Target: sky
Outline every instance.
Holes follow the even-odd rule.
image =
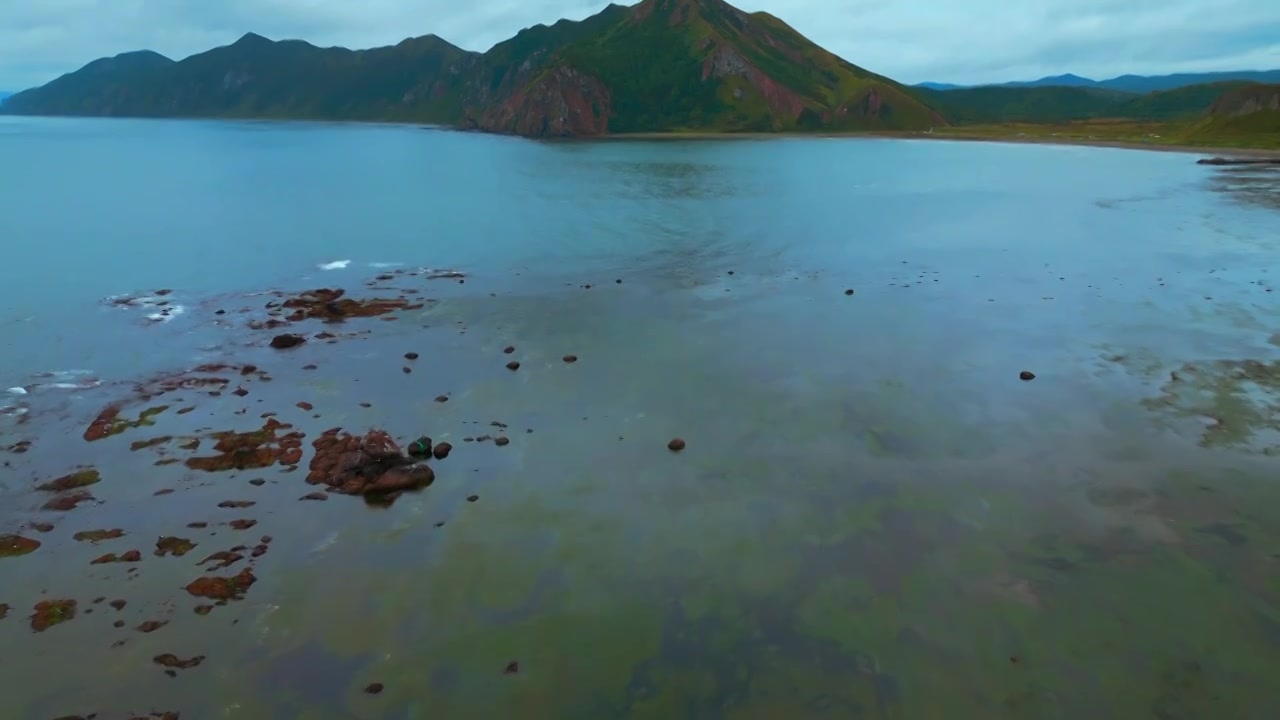
[[[906,83],[936,81],[969,84],[1032,79],[1069,72],[1101,80],[1116,75],[1280,68],[1280,0],[742,0],[733,4],[747,11],[765,10],[783,19],[813,41],[853,63]],[[482,51],[529,25],[586,17],[606,7],[605,0],[117,0],[0,0],[0,90],[18,90],[40,85],[97,58],[147,48],[176,59],[232,42],[249,30],[273,39],[298,38],[323,46],[361,48],[393,44],[407,37],[433,33],[466,49]]]

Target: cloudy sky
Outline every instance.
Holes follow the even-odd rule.
[[[811,39],[852,62],[904,82],[934,81],[972,83],[1034,78],[1067,72],[1098,78],[1127,73],[1156,74],[1186,71],[1280,68],[1280,0],[743,0],[735,4],[746,10],[766,10],[782,18]],[[409,36],[433,33],[467,49],[483,50],[524,27],[561,18],[581,19],[603,8],[608,1],[561,0],[0,0],[0,89],[16,90],[39,85],[98,57],[145,48],[176,58],[232,42],[248,30],[276,39],[301,38],[319,45],[362,47],[391,44]]]

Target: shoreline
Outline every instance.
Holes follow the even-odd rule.
[[[566,140],[606,140],[610,141],[631,140],[753,140],[819,138],[830,139],[864,139],[981,142],[1009,144],[1056,145],[1072,145],[1101,148],[1260,158],[1280,158],[1280,149],[1201,146],[1147,143],[1117,140],[1028,137],[988,137],[892,131],[869,131],[865,132],[819,133],[797,133],[791,132],[763,133],[670,132],[660,133],[630,133],[578,138],[566,138]]]
[[[812,139],[887,139],[1045,145],[1068,145],[1114,149],[1180,153],[1256,159],[1280,159],[1280,148],[1242,148],[1238,147],[1135,142],[1137,141],[1057,137],[979,136],[911,131],[775,132],[755,132],[677,131],[622,133],[587,136],[559,137],[533,137],[461,127],[410,121],[348,119],[196,117],[189,118],[39,115],[22,115],[0,112],[0,118],[47,118],[180,121],[217,121],[243,123],[285,123],[395,127],[507,137],[546,142],[725,140]]]

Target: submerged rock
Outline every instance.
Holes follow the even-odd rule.
[[[100,482],[101,476],[98,470],[91,468],[85,468],[40,485],[37,489],[48,492],[61,492],[86,487]]]
[[[671,439],[667,446],[670,451],[677,452],[682,451],[686,446],[686,442],[681,438],[676,438]]]
[[[90,493],[83,491],[65,495],[50,499],[42,507],[42,509],[54,511],[69,511],[75,509],[80,503],[96,499]]]
[[[301,460],[301,446],[304,434],[300,432],[293,432],[281,435],[277,431],[293,428],[273,418],[268,418],[260,430],[239,433],[227,431],[213,434],[217,440],[214,449],[219,455],[188,458],[184,463],[191,469],[214,472],[265,468],[275,464],[295,464]]]
[[[196,546],[197,544],[188,539],[172,536],[161,536],[156,542],[156,549],[153,554],[162,557],[168,555],[178,556],[179,557],[184,555]]]
[[[359,300],[347,297],[344,289],[318,288],[287,299],[280,306],[294,311],[284,318],[289,322],[297,322],[308,319],[317,319],[327,322],[340,322],[349,318],[371,317],[383,315],[400,310],[422,309],[423,304],[415,304],[404,298],[376,298]]]
[[[311,462],[307,482],[313,484],[325,484],[335,492],[351,495],[379,496],[386,501],[393,500],[404,491],[422,488],[434,482],[434,472],[428,465],[414,462],[413,458],[405,454],[385,431],[371,430],[363,436],[355,436],[333,429],[326,432],[314,441],[315,454]]]
[[[57,599],[40,601],[35,605],[33,614],[30,618],[30,625],[33,631],[42,632],[53,626],[73,619],[76,613],[77,601],[73,599]]]
[[[126,533],[121,529],[118,528],[114,529],[107,529],[76,532],[72,538],[77,541],[96,543],[104,540],[122,538]]]
[[[39,541],[14,534],[0,535],[0,558],[12,557],[16,557],[29,554],[39,548],[41,544]]]
[[[203,597],[215,600],[222,600],[241,599],[250,586],[256,582],[256,578],[250,569],[246,568],[236,575],[231,577],[205,576],[191,582],[185,588],[189,594],[198,597]]]
[[[277,349],[288,349],[296,347],[306,342],[306,337],[297,334],[287,333],[273,337],[270,343],[270,347]]]
[[[1035,379],[1036,375],[1029,371],[1025,370],[1020,372],[1019,378],[1024,381],[1029,381]]]
[[[154,425],[154,417],[168,410],[170,406],[164,405],[146,409],[141,412],[137,420],[131,420],[121,415],[122,407],[118,404],[113,404],[103,409],[90,424],[83,434],[84,439],[90,443],[108,437],[119,434],[131,428]]]

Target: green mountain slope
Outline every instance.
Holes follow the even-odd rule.
[[[436,123],[533,136],[564,136],[627,132],[923,129],[946,121],[915,92],[825,52],[772,15],[745,13],[719,0],[646,0],[632,7],[612,5],[587,20],[529,28],[483,54],[465,51],[434,36],[409,39],[395,46],[360,51],[317,47],[301,41],[272,41],[250,33],[235,43],[175,62],[147,51],[99,60],[41,87],[13,95],[0,112],[15,114],[383,120]]]
[[[994,86],[945,90],[916,89],[954,124],[1029,123],[1054,123],[1105,118],[1156,121],[1188,120],[1203,115],[1209,107],[1223,93],[1249,84],[1242,81],[1195,85],[1141,95],[1091,87],[1038,86]]]
[[[1187,142],[1209,145],[1234,146],[1280,147],[1280,84],[1248,84],[1229,89],[1216,99],[1205,116],[1191,126],[1184,137]]]

